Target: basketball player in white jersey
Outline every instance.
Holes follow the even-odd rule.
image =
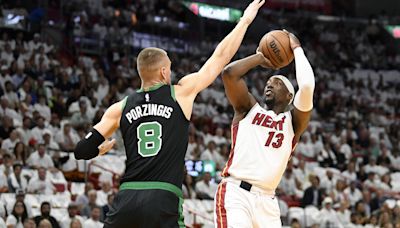
[[[222,173],[223,179],[218,188],[215,199],[215,223],[217,228],[228,227],[237,228],[258,227],[262,228],[281,227],[280,212],[277,199],[275,195],[275,190],[281,179],[294,148],[300,137],[307,127],[313,106],[313,95],[315,84],[313,71],[305,55],[298,39],[292,34],[285,31],[289,34],[291,47],[294,52],[296,69],[296,77],[299,88],[296,94],[293,86],[286,77],[279,75],[271,76],[266,84],[264,91],[266,108],[259,104],[249,92],[243,76],[251,69],[259,65],[272,68],[271,62],[260,52],[229,64],[222,73],[226,94],[235,111],[232,126],[232,147],[229,159]],[[294,107],[290,110],[289,105],[293,102]]]

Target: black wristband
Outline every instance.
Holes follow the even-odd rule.
[[[103,143],[105,139],[104,138],[97,130],[93,128],[81,141],[79,141],[74,151],[74,154],[76,159],[83,159],[87,160],[91,159],[95,157],[99,154],[99,151],[98,146],[102,143]]]

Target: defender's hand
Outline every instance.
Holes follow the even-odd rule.
[[[288,34],[290,42],[291,49],[293,50],[298,47],[301,47],[301,44],[298,38],[293,34],[284,29],[282,30],[287,34]]]
[[[264,54],[258,49],[260,48],[257,48],[256,53],[258,56],[260,60],[260,64],[259,65],[265,68],[276,69],[274,70],[279,69],[275,67],[268,58],[264,56]]]
[[[106,140],[98,147],[99,151],[99,155],[103,155],[108,152],[108,151],[112,149],[112,148],[116,142],[115,138],[110,140]]]
[[[245,23],[250,24],[251,24],[254,19],[256,16],[260,7],[265,3],[265,0],[254,0],[253,2],[249,4],[247,8],[245,10],[241,19],[245,21]]]

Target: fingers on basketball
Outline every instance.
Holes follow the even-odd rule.
[[[273,30],[264,35],[260,41],[259,45],[259,49],[264,55],[271,62],[274,69],[278,69],[286,66],[291,63],[294,58],[294,55],[291,46],[291,42],[287,32],[280,30]]]

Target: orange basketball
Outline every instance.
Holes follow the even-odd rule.
[[[273,30],[264,35],[260,41],[259,45],[259,49],[264,55],[264,56],[268,58],[275,67],[280,68],[284,67],[291,63],[294,58],[293,52],[290,46],[290,42],[288,34],[280,30]]]

